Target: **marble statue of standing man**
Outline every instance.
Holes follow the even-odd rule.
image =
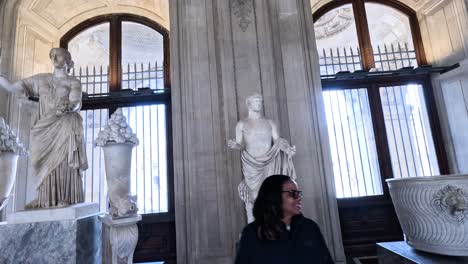
[[[74,65],[70,54],[66,49],[54,48],[50,50],[49,56],[54,67],[54,73],[38,74],[11,84],[6,78],[0,75],[0,85],[9,91],[15,93],[22,93],[32,97],[39,97],[39,117],[31,130],[31,157],[36,179],[36,186],[38,193],[37,198],[27,205],[27,209],[35,208],[62,207],[83,202],[84,200],[82,177],[82,172],[88,168],[84,142],[82,118],[80,114],[82,93],[80,80],[67,74]]]
[[[277,126],[273,121],[265,118],[263,114],[263,99],[260,94],[256,93],[246,98],[246,103],[248,110],[248,116],[237,123],[236,128],[236,139],[228,141],[228,146],[233,149],[241,150],[242,170],[244,178],[239,185],[238,189],[240,197],[245,204],[248,222],[254,221],[252,211],[254,202],[258,193],[260,187],[265,178],[275,174],[282,174],[290,176],[295,180],[296,177],[292,159],[296,151],[295,146],[290,146],[286,139],[280,138]]]

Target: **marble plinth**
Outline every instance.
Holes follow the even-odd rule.
[[[50,220],[46,221],[43,217],[47,213],[39,212],[45,210],[35,210],[27,213],[38,212],[38,219],[34,219],[34,214],[29,215],[31,221],[27,223],[23,222],[19,223],[4,222],[0,223],[0,263],[4,264],[29,263],[66,264],[78,264],[85,263],[94,264],[101,263],[101,225],[96,214],[86,216],[82,215],[78,219],[56,220]],[[62,209],[47,209],[50,210],[64,210]]]
[[[99,213],[99,205],[96,203],[80,203],[74,205],[62,208],[37,209],[35,210],[19,211],[14,213],[7,216],[7,220],[8,224],[19,223],[47,222],[52,220],[57,221],[78,219]]]
[[[99,218],[102,223],[102,264],[133,264],[133,256],[136,245],[138,241],[138,231],[137,222],[141,221],[141,215],[125,218],[114,220],[108,215]]]
[[[468,257],[448,256],[425,252],[417,250],[408,245],[405,241],[399,241],[397,242],[391,242],[377,243],[377,251],[379,262],[379,264],[447,264],[457,264],[468,263]]]

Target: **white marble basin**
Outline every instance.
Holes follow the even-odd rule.
[[[417,177],[394,179],[388,179],[387,182],[399,221],[405,235],[405,239],[409,245],[419,250],[445,255],[460,256],[468,256],[468,175],[446,175],[442,176]]]

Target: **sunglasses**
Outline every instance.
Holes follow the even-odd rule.
[[[303,194],[302,191],[296,190],[291,190],[287,191],[282,191],[283,194],[284,192],[288,193],[291,198],[296,199],[302,198]]]

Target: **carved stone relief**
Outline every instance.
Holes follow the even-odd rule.
[[[240,27],[243,32],[245,32],[252,21],[251,14],[252,16],[253,10],[253,1],[251,0],[232,0],[231,5],[232,3],[232,12],[237,18],[239,27]]]
[[[31,8],[31,10],[39,16],[53,25],[58,29],[77,14],[83,13],[94,9],[106,7],[106,3],[100,1],[78,0],[73,1],[63,0],[40,0],[35,2]],[[73,12],[69,11],[73,10]]]
[[[315,29],[315,33],[316,39],[321,39],[330,37],[335,35],[347,29],[351,25],[352,25],[354,21],[352,8],[348,7],[341,7],[343,8],[338,8],[331,11],[321,17],[314,25]]]
[[[432,203],[438,215],[453,223],[460,224],[464,224],[468,214],[467,208],[466,207],[468,203],[468,197],[465,193],[462,188],[450,185],[447,185],[441,189],[434,195]]]

